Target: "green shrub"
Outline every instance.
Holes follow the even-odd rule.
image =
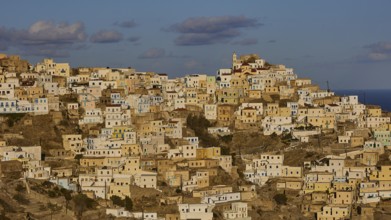
[[[277,194],[273,197],[274,199],[278,205],[286,205],[287,199],[286,195],[284,194]]]
[[[118,196],[114,195],[110,197],[110,199],[113,203],[115,205],[120,206],[124,206],[122,199]]]
[[[15,188],[16,191],[20,192],[24,192],[26,189],[22,184],[18,184]]]
[[[129,211],[131,211],[133,208],[133,203],[130,197],[126,196],[124,200],[125,209]]]
[[[119,196],[113,195],[110,199],[113,203],[113,204],[118,206],[125,207],[126,210],[131,211],[133,208],[133,203],[131,199],[129,198],[131,197],[126,196],[125,199],[121,199]]]
[[[13,198],[14,199],[21,204],[22,204],[26,205],[30,203],[30,202],[23,194],[19,193],[18,193],[14,195]]]

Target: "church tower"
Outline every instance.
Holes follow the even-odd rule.
[[[233,70],[235,66],[237,63],[237,56],[235,51],[232,56],[232,68]]]

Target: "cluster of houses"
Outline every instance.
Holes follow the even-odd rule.
[[[246,163],[246,169],[244,172],[245,179],[253,183],[261,186],[267,184],[269,180],[273,180],[277,191],[283,192],[288,191],[296,191],[304,197],[301,206],[301,211],[306,215],[310,217],[315,215],[319,219],[351,219],[354,210],[365,218],[373,218],[374,211],[373,209],[380,201],[391,199],[391,166],[385,165],[379,167],[375,166],[380,154],[371,150],[363,150],[352,159],[350,156],[342,155],[338,156],[330,155],[315,161],[308,161],[304,162],[303,166],[295,167],[283,165],[284,155],[280,154],[275,154],[247,155],[243,156]]]
[[[298,190],[303,196],[302,212],[320,219],[337,219],[351,216],[354,208],[360,204],[363,213],[371,213],[371,205],[391,197],[391,166],[376,167],[380,157],[391,143],[390,117],[384,116],[380,107],[362,105],[358,100],[358,96],[339,97],[329,90],[322,90],[309,79],[298,78],[291,68],[280,65],[272,65],[255,55],[238,56],[234,53],[232,57],[232,67],[218,70],[216,76],[194,74],[170,80],[167,75],[150,72],[139,72],[131,68],[85,68],[71,69],[68,63],[57,63],[50,59],[46,59],[21,73],[0,67],[0,114],[28,113],[34,115],[46,115],[56,112],[65,112],[66,118],[84,130],[88,130],[88,134],[62,134],[63,149],[53,149],[42,159],[41,146],[7,146],[6,141],[0,141],[0,153],[2,162],[21,161],[24,178],[46,179],[67,189],[82,192],[93,198],[109,199],[113,196],[132,197],[131,193],[133,186],[161,191],[160,183],[179,189],[195,198],[197,202],[185,203],[173,195],[162,198],[163,203],[177,205],[177,212],[163,215],[155,212],[133,212],[120,208],[107,209],[107,213],[119,217],[130,217],[146,219],[213,219],[213,210],[219,210],[225,219],[251,219],[247,213],[251,208],[247,203],[257,198],[255,187],[266,185],[270,179],[277,179],[277,190]],[[252,183],[236,189],[227,185],[212,185],[210,180],[223,171],[233,176],[236,171],[232,156],[222,154],[220,146],[202,147],[198,136],[188,136],[186,118],[189,112],[200,114],[216,125],[207,129],[209,134],[222,136],[231,134],[237,130],[261,131],[265,135],[289,135],[300,142],[308,142],[312,137],[330,131],[341,133],[335,142],[349,151],[315,161],[309,161],[297,167],[284,165],[284,155],[269,153],[258,155],[243,155],[242,159],[246,162],[244,179]],[[77,157],[79,162],[78,172],[69,167],[51,168],[43,160],[73,159]],[[342,133],[338,125],[353,121],[355,128]]]

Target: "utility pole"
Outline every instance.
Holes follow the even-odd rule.
[[[346,160],[347,158],[347,145],[348,144],[344,143],[345,157]]]
[[[104,189],[105,194],[105,198],[106,208],[107,206],[107,198],[106,185],[106,181],[105,179],[105,183],[104,181],[105,185],[104,183],[105,191]]]
[[[364,105],[366,105],[366,94],[365,90],[363,94],[364,98]]]
[[[182,193],[183,190],[183,184],[182,173],[180,176],[180,187]]]
[[[320,133],[318,135],[318,147],[322,149],[322,153],[324,153],[324,150],[322,145],[321,144],[321,140],[322,130],[320,127]]]
[[[142,220],[144,220],[144,205],[142,205]]]
[[[125,211],[126,209],[126,197],[125,195],[124,203]]]
[[[321,147],[320,134],[318,134],[318,148],[320,148]],[[322,152],[323,154],[323,149]]]

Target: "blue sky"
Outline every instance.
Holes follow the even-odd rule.
[[[201,73],[214,74],[218,68],[230,67],[231,55],[234,50],[239,54],[256,53],[271,63],[282,64],[295,68],[295,72],[301,77],[309,77],[324,88],[328,80],[332,89],[359,89],[390,88],[391,74],[391,13],[388,12],[391,7],[391,1],[362,1],[358,0],[332,1],[263,1],[259,0],[237,1],[224,0],[218,1],[189,1],[181,0],[159,1],[71,1],[22,1],[14,0],[3,4],[3,9],[0,15],[0,52],[10,54],[18,54],[34,63],[45,57],[52,57],[57,61],[70,62],[73,67],[86,66],[134,67],[139,71],[167,72],[171,78],[192,73]]]

